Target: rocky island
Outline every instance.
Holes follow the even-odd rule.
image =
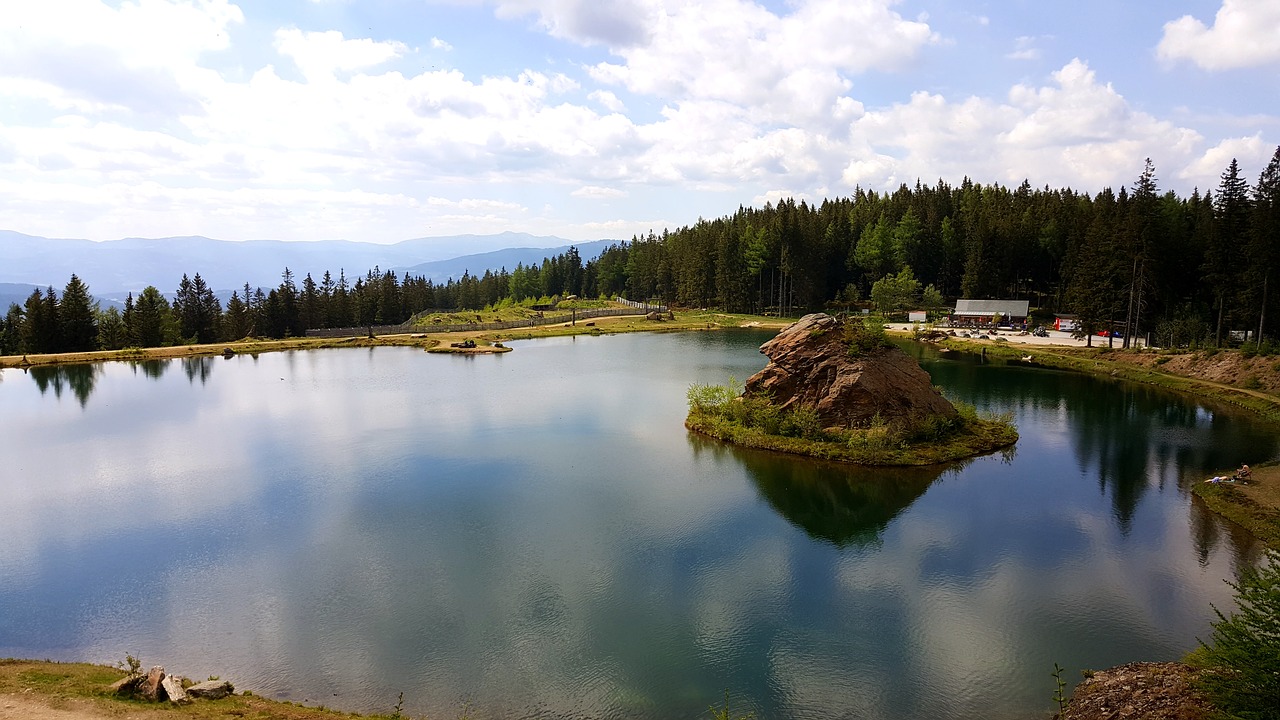
[[[879,326],[868,327],[858,320],[842,320],[823,313],[806,315],[760,347],[771,362],[746,382],[745,388],[697,385],[689,389],[690,412],[686,424],[691,430],[740,445],[869,465],[924,465],[967,458],[1014,445],[1018,435],[1008,418],[980,418],[972,407],[952,404],[933,386],[927,373],[905,352],[888,342]]]

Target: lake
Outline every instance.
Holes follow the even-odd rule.
[[[733,712],[763,718],[1027,718],[1053,709],[1055,661],[1072,687],[1083,669],[1179,657],[1208,635],[1213,606],[1231,608],[1230,577],[1258,557],[1258,545],[1194,501],[1188,487],[1217,470],[1276,457],[1276,433],[1250,417],[1153,388],[962,355],[942,358],[923,345],[906,345],[950,396],[992,412],[1011,412],[1022,436],[1015,450],[941,468],[859,469],[737,449],[689,434],[682,426],[689,384],[743,380],[765,364],[757,349],[768,334],[729,331],[513,341],[514,352],[500,356],[438,356],[407,348],[349,349],[0,371],[0,656],[118,662],[128,653],[195,678],[215,674],[267,696],[361,712],[390,712],[403,691],[405,713],[442,718],[697,718],[729,694]]]

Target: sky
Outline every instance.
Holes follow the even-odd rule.
[[[658,233],[787,197],[811,201],[936,182],[1070,187],[1087,193],[1133,185],[1150,157],[1161,190],[1215,189],[1232,157],[1252,184],[1280,144],[1280,0],[1162,0],[1158,2],[1007,0],[703,0],[0,0],[0,228],[47,237],[109,239],[201,235],[227,240],[348,240],[389,244],[410,238],[515,231],[581,241]]]

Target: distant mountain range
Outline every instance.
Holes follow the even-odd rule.
[[[264,240],[237,242],[200,237],[134,238],[100,242],[77,239],[50,239],[0,229],[0,313],[12,302],[22,303],[35,288],[53,287],[60,293],[73,272],[88,285],[93,296],[107,304],[123,303],[125,296],[152,284],[168,296],[176,290],[183,274],[199,274],[222,299],[245,284],[266,289],[277,286],[287,266],[299,284],[309,272],[317,283],[327,269],[335,278],[341,269],[351,282],[375,267],[428,278],[437,283],[460,277],[466,272],[481,276],[486,270],[513,269],[519,262],[527,266],[576,246],[584,262],[598,256],[613,240],[574,243],[557,237],[508,232],[499,234],[417,238],[387,245],[344,241],[291,242]]]

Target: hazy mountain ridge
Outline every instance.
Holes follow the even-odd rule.
[[[437,283],[461,277],[464,271],[481,276],[486,270],[513,269],[518,262],[529,266],[576,245],[585,263],[617,240],[603,240],[575,243],[558,237],[509,232],[499,234],[417,238],[387,245],[339,240],[292,242],[267,240],[225,241],[198,236],[159,238],[129,238],[100,242],[78,239],[45,238],[0,229],[0,303],[21,302],[36,288],[52,287],[60,293],[73,272],[88,285],[91,293],[105,304],[122,301],[126,295],[152,284],[167,295],[174,293],[183,274],[199,274],[220,297],[246,284],[267,289],[278,285],[287,266],[299,284],[309,272],[317,284],[326,270],[336,276],[341,269],[351,282],[375,267],[425,277]]]

